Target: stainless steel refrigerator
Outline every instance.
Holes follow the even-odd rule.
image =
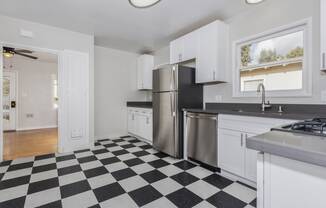
[[[203,86],[195,83],[195,69],[193,68],[176,65],[167,65],[153,71],[153,97],[152,95],[153,103],[153,146],[158,150],[176,158],[181,158],[183,155],[183,117],[182,108],[203,108]]]

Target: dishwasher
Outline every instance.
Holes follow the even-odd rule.
[[[187,112],[186,117],[187,121],[186,122],[187,154],[188,158],[195,160],[213,167],[217,167],[217,161],[218,157],[217,152],[217,115],[211,114],[197,113]]]

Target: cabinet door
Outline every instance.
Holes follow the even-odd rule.
[[[183,50],[182,61],[186,61],[197,58],[196,57],[197,47],[198,37],[198,33],[199,32],[195,31],[183,36]]]
[[[143,89],[150,90],[152,89],[153,70],[154,66],[154,57],[150,55],[146,55],[145,57],[143,77]]]
[[[222,129],[218,129],[218,166],[222,169],[239,176],[244,176],[245,156],[244,158],[245,153],[244,142],[244,137],[243,133],[235,131]]]
[[[143,70],[144,64],[144,59],[141,57],[140,56],[137,60],[137,86],[138,90],[142,90],[144,87],[143,78],[144,74]]]
[[[258,151],[246,148],[245,149],[245,178],[254,182],[258,181],[257,180],[257,156],[259,152]],[[244,133],[245,140],[245,142],[247,138],[255,136],[256,135]],[[246,145],[243,146],[246,147]]]
[[[136,122],[135,121],[135,115],[133,111],[132,110],[128,110],[128,124],[127,122],[128,128],[128,132],[132,134],[135,134],[135,126]]]
[[[326,0],[321,0],[321,68],[322,70],[326,70]]]
[[[152,114],[147,114],[146,116],[145,131],[145,139],[151,142],[153,141],[152,137],[153,137],[152,133],[153,131],[152,118]]]
[[[197,56],[196,63],[196,82],[199,83],[203,83],[215,81],[216,76],[217,64],[217,40],[218,36],[217,31],[217,25],[216,23],[212,23],[208,25],[203,27],[198,30]]]
[[[175,40],[170,43],[170,64],[174,64],[177,63],[182,62],[183,58],[182,55],[183,57],[183,38],[180,38]]]

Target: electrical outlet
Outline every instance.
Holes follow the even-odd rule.
[[[321,92],[321,101],[326,103],[326,90],[325,90]]]

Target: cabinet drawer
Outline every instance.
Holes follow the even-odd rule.
[[[227,129],[236,131],[240,131],[255,134],[261,134],[270,131],[271,128],[284,125],[287,124],[293,123],[296,121],[294,120],[276,119],[272,118],[250,117],[246,116],[226,115],[219,115],[218,118],[218,124],[219,128],[223,129]]]

